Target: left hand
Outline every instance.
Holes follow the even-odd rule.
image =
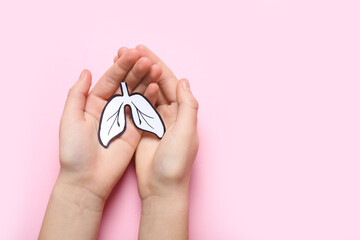
[[[127,167],[140,140],[141,135],[141,131],[134,126],[130,118],[130,114],[127,114],[127,128],[123,135],[113,141],[107,149],[101,146],[98,139],[98,130],[101,113],[108,99],[113,95],[117,93],[121,93],[120,86],[120,82],[124,81],[128,83],[129,92],[138,92],[145,95],[148,99],[156,99],[158,91],[158,87],[155,83],[161,74],[161,68],[152,64],[151,60],[145,57],[140,57],[139,51],[134,49],[121,48],[122,57],[117,60],[105,73],[100,79],[89,94],[88,93],[91,83],[91,75],[89,71],[84,70],[75,85],[70,89],[61,121],[60,132],[60,157],[61,169],[58,181],[72,186],[76,186],[81,188],[105,201],[113,187],[122,175]]]

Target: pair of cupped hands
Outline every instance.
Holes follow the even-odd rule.
[[[75,84],[69,91],[62,117],[60,127],[60,157],[61,169],[56,183],[73,189],[80,193],[82,199],[89,199],[85,207],[101,210],[113,188],[121,177],[134,155],[139,194],[143,202],[152,198],[176,198],[180,195],[187,197],[188,192],[191,167],[196,156],[198,148],[197,119],[198,104],[191,92],[188,80],[184,79],[178,80],[172,72],[153,52],[141,44],[133,49],[123,47],[119,49],[112,65],[103,75],[89,93],[92,82],[91,74],[88,70],[84,70]],[[125,132],[119,137],[113,140],[109,147],[105,148],[99,143],[98,134],[99,123],[102,111],[109,98],[115,94],[121,94],[120,82],[126,82],[130,93],[137,92],[144,95],[156,109],[161,116],[165,124],[166,132],[162,139],[158,139],[155,135],[142,131],[135,127],[131,119],[128,109],[126,115],[127,126]]]

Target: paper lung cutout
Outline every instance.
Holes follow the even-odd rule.
[[[111,141],[121,135],[125,131],[126,127],[125,106],[129,106],[131,110],[131,116],[135,126],[141,130],[153,133],[160,139],[162,138],[165,132],[165,126],[160,115],[146,98],[140,94],[136,93],[129,95],[126,82],[121,82],[122,95],[115,95],[110,98],[104,108],[101,116],[98,134],[101,145],[106,148],[108,147]]]

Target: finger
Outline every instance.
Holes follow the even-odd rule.
[[[116,55],[113,60],[113,64],[114,63],[120,58]]]
[[[155,64],[156,65],[152,65],[150,70],[146,75],[139,83],[134,89],[133,92],[144,93],[148,86],[152,83],[157,83],[162,72],[161,67]]]
[[[141,56],[143,56],[147,57],[151,60],[153,64],[160,64],[160,65],[162,69],[162,74],[159,79],[158,83],[160,90],[164,97],[165,98],[159,98],[158,101],[158,105],[167,104],[172,103],[177,101],[176,97],[176,93],[177,79],[173,72],[162,62],[160,58],[153,53],[153,52],[143,45],[138,45],[136,48],[139,52]]]
[[[117,51],[117,55],[119,58],[124,55],[128,50],[129,52],[129,48],[125,47],[123,47],[119,48],[119,50]]]
[[[84,115],[84,110],[86,101],[91,84],[91,73],[87,70],[83,70],[78,80],[69,91],[64,110],[64,116],[67,117],[71,117],[76,119],[79,120],[83,119]]]
[[[144,96],[148,99],[150,103],[154,106],[154,105],[156,102],[158,94],[159,88],[159,86],[155,83],[150,83],[145,91]]]
[[[177,89],[178,109],[178,113],[175,125],[175,127],[180,128],[182,133],[188,136],[190,136],[196,132],[197,125],[197,121],[198,103],[191,91],[188,80],[182,79],[178,82]]]
[[[162,73],[162,71],[161,64],[154,64],[151,68],[150,73],[146,75],[144,79],[140,81],[140,82],[135,88],[133,91],[133,92],[144,93],[149,83],[154,82],[158,82]],[[164,96],[162,92],[159,92],[158,95],[158,101],[161,103],[167,103],[167,99]],[[118,60],[119,58],[127,48],[125,47],[119,49],[117,54],[114,59],[114,62]]]
[[[126,51],[130,50],[126,47],[121,47],[117,52],[117,54],[114,59],[114,64]]]
[[[124,80],[127,84],[128,86],[129,92],[130,94],[134,88],[135,90],[135,88],[150,71],[152,66],[151,60],[145,57],[141,57],[132,68],[127,75]]]
[[[97,83],[92,90],[90,94],[98,97],[104,100],[108,100],[120,86],[120,82],[123,81],[128,73],[132,68],[136,62],[140,57],[139,52],[133,49],[127,51],[110,67],[100,79]]]

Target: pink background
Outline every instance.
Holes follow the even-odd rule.
[[[67,92],[84,67],[90,69],[96,81],[109,66],[118,48],[122,46],[133,47],[142,42],[155,51],[174,71],[178,77],[188,77],[194,93],[200,102],[199,123],[201,146],[193,171],[191,187],[190,239],[298,240],[307,239],[360,239],[360,116],[359,112],[360,100],[360,1],[338,0],[303,0],[299,1],[271,0],[174,1],[57,1],[23,1],[1,1],[0,6],[0,48],[1,110],[0,239],[33,239],[37,237],[49,196],[58,172],[58,126]],[[139,221],[140,207],[133,164],[132,164],[109,198],[98,239],[136,239]]]

